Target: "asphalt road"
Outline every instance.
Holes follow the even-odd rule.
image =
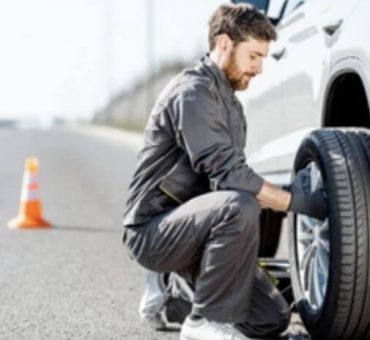
[[[77,129],[31,130],[14,130],[0,129],[0,178],[1,182],[0,199],[0,340],[15,339],[54,339],[96,339],[165,340],[178,339],[178,331],[166,332],[155,332],[139,322],[137,308],[143,285],[142,271],[135,263],[129,260],[121,244],[121,216],[130,178],[134,168],[138,144],[136,139],[114,133],[109,134],[97,132],[81,131]],[[6,223],[17,214],[25,159],[35,155],[40,161],[40,189],[45,218],[54,225],[49,230],[9,230]]]
[[[138,303],[143,286],[142,273],[139,267],[128,259],[121,244],[121,217],[130,176],[134,167],[137,147],[131,143],[125,143],[122,139],[106,138],[76,131],[52,130],[10,130],[0,129],[1,180],[0,207],[0,339],[100,339],[178,339],[178,333],[155,333],[140,323],[137,312]],[[45,217],[54,225],[50,230],[14,231],[6,227],[8,220],[17,215],[25,157],[38,156],[40,163],[41,194]]]

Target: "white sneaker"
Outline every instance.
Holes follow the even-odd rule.
[[[147,323],[148,325],[157,330],[162,330],[166,328],[166,320],[164,315],[164,311],[165,295],[166,286],[164,282],[164,274],[154,272],[145,270],[145,277],[146,281],[145,286],[145,290],[142,296],[139,307],[139,312],[141,320]]]
[[[163,312],[157,312],[159,313],[149,314],[145,314],[141,316],[142,321],[146,323],[152,328],[156,330],[164,330],[167,328],[167,324]]]
[[[228,323],[222,323],[214,321],[210,321],[205,319],[196,320],[192,320],[188,317],[187,317],[181,329],[180,340],[250,340],[250,339],[237,330],[232,324]]]

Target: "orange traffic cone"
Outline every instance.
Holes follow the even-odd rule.
[[[39,163],[36,158],[26,158],[25,171],[23,181],[19,213],[17,217],[8,223],[8,227],[13,228],[18,228],[22,229],[44,227],[50,227],[51,225],[42,218],[42,205],[39,196],[39,188],[38,175]]]

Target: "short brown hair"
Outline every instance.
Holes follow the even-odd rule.
[[[223,4],[213,14],[209,20],[208,24],[209,26],[209,47],[211,51],[214,49],[216,41],[216,37],[221,34],[227,34],[231,40],[233,40],[235,44],[247,40],[249,36],[255,39],[267,41],[276,40],[277,36],[274,26],[271,23],[268,18],[260,12],[253,6],[249,4]]]

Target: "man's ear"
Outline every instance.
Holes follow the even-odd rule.
[[[218,36],[218,45],[221,52],[226,53],[227,53],[232,49],[233,43],[229,36],[226,34],[222,34]]]

